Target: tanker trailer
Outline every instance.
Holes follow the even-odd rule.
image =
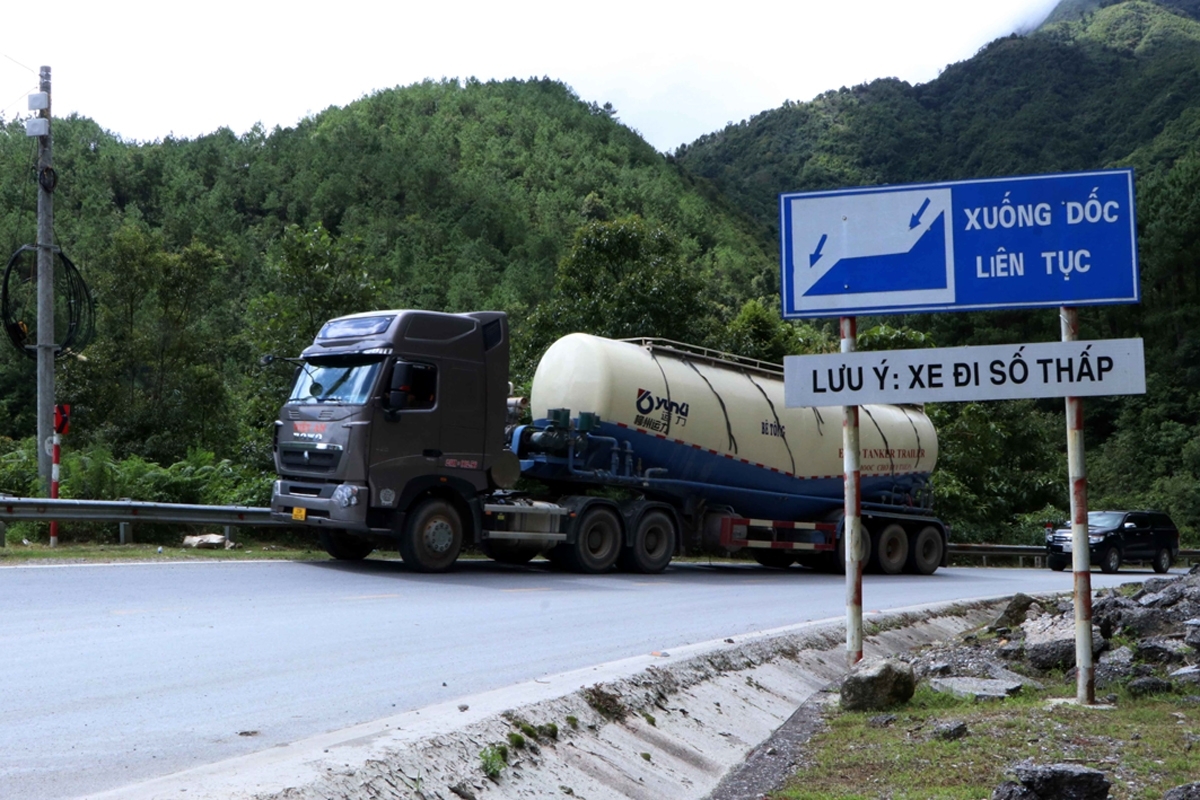
[[[573,422],[586,428],[587,454],[575,453],[571,464],[533,451],[518,433],[513,447],[522,457],[522,475],[551,483],[590,482],[621,485],[627,472],[644,498],[671,506],[690,549],[729,551],[745,546],[765,566],[786,566],[797,560],[812,566],[841,566],[837,551],[844,487],[840,407],[785,408],[782,371],[779,366],[673,342],[651,339],[616,341],[574,333],[555,342],[541,358],[532,385],[530,408],[549,416],[535,420],[532,429],[562,428],[575,409],[587,411]],[[945,557],[947,528],[928,511],[929,479],[937,458],[937,436],[929,419],[917,406],[863,405],[860,438],[863,520],[872,546],[868,566],[882,572],[933,572]]]
[[[614,341],[576,333],[554,342],[539,362],[531,392],[532,423],[518,424],[523,404],[508,396],[508,318],[498,311],[460,314],[399,310],[350,315],[327,322],[297,362],[294,388],[276,423],[273,517],[315,529],[325,550],[338,559],[361,559],[378,547],[397,548],[406,563],[423,572],[450,569],[465,543],[500,561],[520,564],[543,552],[554,563],[589,574],[619,567],[636,572],[659,572],[679,550],[735,551],[746,548],[762,565],[840,568],[842,489],[840,408],[785,409],[781,367],[661,340]],[[937,456],[936,434],[919,407],[863,406],[861,435],[863,516],[871,569],[933,573],[946,555],[947,529],[928,509],[929,477]]]

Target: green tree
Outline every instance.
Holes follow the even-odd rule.
[[[153,459],[170,461],[182,457],[192,445],[227,450],[230,406],[222,368],[230,333],[218,326],[212,310],[223,302],[225,264],[219,254],[202,245],[191,245],[178,252],[166,251],[162,238],[132,220],[117,230],[101,259],[111,268],[99,273],[94,290],[97,298],[97,334],[95,342],[83,351],[80,359],[67,359],[62,362],[60,398],[73,404],[77,435],[107,445],[120,455],[137,454]]]
[[[333,317],[376,309],[387,283],[376,279],[360,242],[348,237],[334,237],[320,224],[310,230],[291,225],[284,232],[275,254],[269,261],[265,280],[270,289],[249,303],[242,355],[246,360],[238,388],[240,419],[238,437],[239,455],[244,463],[260,468],[270,468],[272,423],[287,394],[292,373],[280,363],[251,368],[263,354],[294,357],[310,344],[322,324]]]
[[[717,348],[734,354],[775,364],[781,364],[785,356],[837,351],[837,340],[829,326],[819,327],[805,323],[796,323],[783,320],[777,311],[768,309],[763,300],[754,299],[746,302],[732,321],[717,333],[714,344]]]
[[[527,318],[517,361],[530,376],[537,356],[555,339],[570,332],[584,332],[611,338],[657,337],[690,343],[706,343],[713,330],[713,304],[705,297],[703,280],[681,258],[679,244],[666,229],[651,225],[635,214],[610,221],[590,220],[576,231],[572,244],[558,268],[551,294]]]

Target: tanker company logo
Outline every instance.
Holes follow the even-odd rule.
[[[665,433],[673,422],[679,426],[685,426],[687,422],[689,407],[688,403],[679,403],[663,397],[657,397],[649,390],[639,388],[637,392],[636,407],[638,413],[635,418],[635,425],[660,433]]]

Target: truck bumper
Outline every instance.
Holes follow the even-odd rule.
[[[346,483],[336,484],[284,479],[275,480],[271,503],[271,514],[274,519],[294,524],[364,532],[368,532],[367,513],[369,490],[365,484]]]

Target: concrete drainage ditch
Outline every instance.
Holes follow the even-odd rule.
[[[417,710],[111,791],[96,797],[144,800],[156,798],[287,800],[349,799],[500,800],[536,797],[575,797],[590,800],[698,800],[707,796],[802,705],[846,673],[843,621],[839,620],[805,624],[613,662]],[[899,653],[929,642],[947,640],[994,619],[1003,601],[934,606],[915,611],[867,615],[866,655]]]

